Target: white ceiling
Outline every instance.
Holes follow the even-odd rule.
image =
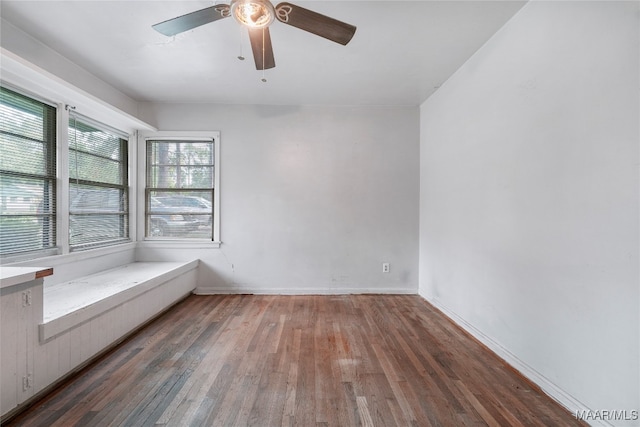
[[[3,18],[137,101],[182,102],[205,102],[239,104],[328,105],[419,105],[429,96],[523,6],[523,1],[295,1],[290,2],[357,26],[356,35],[346,47],[275,21],[270,29],[277,68],[265,71],[266,83],[261,82],[262,72],[255,69],[247,36],[235,21],[227,19],[211,23],[171,38],[161,35],[151,28],[152,24],[213,5],[213,1],[151,1],[145,0],[111,1],[55,1],[1,0],[0,13]],[[241,52],[248,58],[244,62],[236,58]]]

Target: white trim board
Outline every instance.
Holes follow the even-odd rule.
[[[526,363],[521,360],[508,350],[451,310],[437,301],[426,298],[422,295],[418,295],[436,308],[452,321],[479,341],[521,374],[539,387],[546,394],[572,413],[573,414],[580,412],[595,412],[579,401]],[[596,419],[588,421],[593,425],[605,427],[615,427],[605,420]]]
[[[350,288],[338,287],[308,288],[293,287],[289,288],[281,288],[263,287],[259,288],[251,286],[236,285],[232,287],[198,287],[194,290],[194,294],[199,295],[251,294],[262,295],[335,295],[358,294],[386,294],[391,295],[395,294],[410,295],[416,295],[416,290],[412,288]]]
[[[131,134],[138,130],[154,131],[156,128],[73,85],[4,48],[0,48],[0,72],[3,81],[33,93],[52,102],[71,105],[84,115],[120,130]]]

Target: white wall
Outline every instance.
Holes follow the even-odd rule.
[[[538,2],[529,3],[421,107],[420,294],[437,305],[572,409],[611,410],[640,410],[639,335],[639,148],[639,2]],[[638,421],[614,421],[613,425],[637,425]]]
[[[418,107],[384,108],[281,106],[242,106],[199,104],[141,104],[141,118],[163,130],[221,130],[221,247],[217,249],[171,249],[145,248],[138,253],[138,260],[196,256],[201,259],[198,292],[309,293],[381,292],[416,292],[418,284],[419,120]],[[382,273],[382,262],[391,263],[391,273]]]
[[[0,23],[0,45],[5,49],[51,74],[97,98],[101,101],[109,104],[132,116],[137,116],[138,103],[121,92],[61,55],[38,40],[30,36],[7,21],[2,19]],[[71,102],[68,98],[63,102]],[[51,101],[59,102],[58,98]]]

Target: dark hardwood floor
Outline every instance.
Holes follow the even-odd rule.
[[[226,295],[222,296],[191,296],[15,419],[8,426],[291,426],[561,426],[584,425],[418,296],[397,295],[285,296]]]

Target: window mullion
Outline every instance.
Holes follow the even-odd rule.
[[[96,181],[87,180],[71,178],[70,181],[71,183],[76,184],[80,186],[90,186],[99,187],[107,189],[112,188],[123,190],[125,190],[129,187],[126,183],[118,184],[113,184]]]
[[[69,197],[69,131],[68,127],[69,119],[69,112],[65,105],[60,104],[58,107],[57,124],[58,139],[57,152],[57,184],[58,188],[57,199],[57,217],[56,221],[57,227],[57,245],[60,249],[61,253],[66,254],[70,252],[69,231],[69,208],[70,204]]]

